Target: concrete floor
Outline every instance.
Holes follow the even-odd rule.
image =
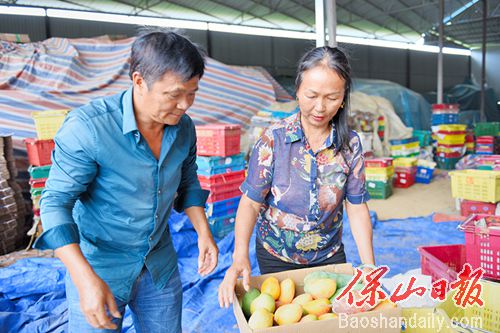
[[[433,213],[441,213],[449,215],[459,215],[459,211],[455,209],[455,200],[451,195],[451,182],[446,171],[435,170],[434,178],[430,184],[421,184],[417,183],[408,188],[394,188],[392,196],[385,200],[377,200],[373,199],[368,202],[369,208],[377,213],[379,220],[394,219],[394,218],[401,219],[412,217],[427,216]]]

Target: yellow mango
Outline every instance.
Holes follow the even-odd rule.
[[[304,322],[317,321],[318,319],[319,318],[315,315],[313,314],[309,314],[305,316],[300,320],[300,322]]]
[[[286,304],[277,309],[275,313],[275,320],[280,326],[290,324],[297,323],[301,319],[303,310],[300,304]]]
[[[280,297],[280,284],[277,278],[273,277],[269,277],[264,280],[264,281],[261,286],[261,293],[265,293],[271,295],[275,301]]]
[[[306,303],[302,306],[304,310],[305,314],[313,314],[317,316],[320,316],[331,311],[331,304],[328,298],[321,298]]]
[[[271,313],[274,313],[275,309],[275,302],[271,295],[265,293],[261,293],[260,295],[253,300],[250,306],[250,311],[252,315],[257,309],[262,308],[266,310]]]
[[[334,295],[337,288],[337,284],[335,280],[327,278],[322,278],[320,279],[316,279],[311,281],[306,285],[304,286],[304,290],[312,295],[316,299],[325,298],[329,298]]]
[[[287,304],[291,303],[294,298],[295,294],[295,284],[293,280],[289,278],[287,278],[280,283],[280,292],[279,301],[280,305]]]
[[[299,295],[293,299],[292,303],[301,304],[299,305],[304,305],[304,304],[313,300],[313,298],[311,294],[306,293],[304,294]]]
[[[338,318],[338,315],[334,313],[329,312],[331,313],[326,313],[319,316],[318,319],[319,320],[325,320],[334,318]]]
[[[273,326],[273,314],[266,310],[262,308],[259,308],[252,314],[248,322],[250,328],[255,329],[259,329],[271,327]]]

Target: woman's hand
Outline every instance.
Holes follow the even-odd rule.
[[[220,307],[229,308],[230,304],[232,304],[234,300],[234,292],[237,280],[240,276],[243,278],[243,283],[244,289],[248,291],[250,287],[249,282],[251,270],[250,262],[248,256],[243,256],[234,260],[233,263],[226,273],[223,281],[220,285],[218,295]]]

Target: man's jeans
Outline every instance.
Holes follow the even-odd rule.
[[[134,284],[132,289],[131,298],[128,304],[114,298],[122,315],[122,319],[113,319],[113,322],[117,324],[118,330],[95,329],[86,321],[85,317],[81,311],[78,292],[67,273],[66,279],[66,293],[69,311],[69,333],[108,332],[121,332],[122,323],[126,305],[130,308],[135,329],[137,333],[147,332],[148,333],[181,333],[182,293],[182,286],[178,269],[176,269],[172,275],[165,289],[159,290],[155,287],[148,269],[144,268]]]

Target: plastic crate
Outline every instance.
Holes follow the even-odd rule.
[[[436,156],[435,159],[437,163],[438,168],[440,169],[447,170],[451,170],[455,169],[455,168],[456,163],[461,159],[459,158],[448,158]]]
[[[27,148],[28,160],[31,165],[36,166],[42,166],[51,164],[51,154],[55,146],[54,140],[40,140],[29,138],[24,140]]]
[[[211,191],[207,199],[207,203],[212,203],[225,200],[242,195],[242,193],[239,189],[235,189],[225,192],[213,192]]]
[[[434,169],[420,166],[417,166],[417,172],[415,178],[415,182],[418,183],[428,184],[431,182],[433,174]]]
[[[34,120],[38,139],[42,140],[53,139],[55,135],[63,123],[66,116],[69,112],[69,110],[52,110],[50,111],[40,111],[32,112],[32,116]]]
[[[450,292],[445,302],[442,303],[437,306],[437,310],[442,310],[447,317],[444,318],[448,324],[451,318],[454,318],[459,321],[466,317],[471,324],[469,329],[456,329],[450,332],[459,333],[463,333],[468,332],[472,333],[489,332],[500,332],[500,296],[500,284],[492,281],[484,280],[479,281],[482,287],[482,291],[481,296],[484,302],[482,308],[476,305],[472,306],[468,306],[464,309],[457,306],[454,301],[453,297],[456,291]],[[474,319],[477,323],[478,318],[480,321],[480,327],[474,325]]]
[[[438,133],[437,136],[437,140],[438,144],[451,145],[465,144],[465,133],[461,134],[444,134]]]
[[[208,219],[209,227],[214,237],[218,238],[222,238],[234,230],[235,218],[235,214],[231,214],[231,215],[224,216],[216,218],[210,218]]]
[[[393,163],[396,168],[401,167],[409,167],[416,166],[417,164],[417,159],[415,158],[397,158],[399,159],[395,159]]]
[[[435,112],[436,114],[443,113],[459,113],[460,108],[459,104],[453,104],[435,103],[437,104],[432,104],[432,111],[433,115]]]
[[[477,214],[471,215],[459,226],[465,233],[465,238],[467,253],[467,261],[475,268],[481,267],[485,270],[484,277],[493,279],[500,280],[500,216]],[[484,226],[476,225],[480,220],[484,220]]]
[[[234,124],[214,124],[210,125],[196,126],[197,144],[197,154],[203,156],[222,156],[224,157],[239,154],[240,152],[241,126]]]
[[[387,182],[370,181],[366,181],[366,187],[371,199],[386,199],[391,196],[393,192],[392,188],[392,184],[390,182],[386,183]]]
[[[433,282],[434,282],[442,278],[446,279],[448,282],[452,282],[456,280],[458,275],[466,261],[466,246],[462,244],[456,244],[452,245],[420,246],[418,250],[421,256],[421,268],[422,274],[431,276]]]
[[[43,188],[31,188],[30,191],[32,197],[35,196],[39,196],[41,195],[43,190],[45,189]]]
[[[500,122],[485,122],[483,123],[476,123],[475,127],[474,128],[474,134],[477,136],[497,136],[500,131]]]
[[[31,179],[30,178],[29,183],[32,189],[44,188],[47,179],[45,178],[41,178],[43,179]]]
[[[39,210],[40,208],[40,203],[41,195],[35,195],[37,196],[32,196],[33,208],[34,209]]]
[[[431,132],[426,130],[414,130],[413,132],[413,136],[417,138],[418,138],[420,147],[422,147],[429,146],[431,143]]]
[[[241,184],[245,178],[245,169],[240,171],[232,172],[221,174],[214,175],[209,177],[198,175],[199,182],[202,187],[212,188],[213,186],[222,185],[228,185],[237,183]]]
[[[465,149],[464,150],[465,145],[463,144],[447,145],[443,144],[439,144],[437,147],[437,152],[442,153],[440,152],[449,153],[457,153],[455,152],[463,153]]]
[[[458,198],[470,200],[495,203],[500,201],[500,171],[474,170],[457,170],[450,173],[451,177],[452,195],[454,198]]]
[[[415,143],[419,142],[419,139],[416,137],[410,137],[412,138],[400,139],[395,139],[389,140],[390,145],[393,146],[398,146],[403,145],[401,146],[414,146],[415,144]],[[409,148],[411,147],[407,147]]]
[[[467,125],[463,124],[446,124],[444,125],[433,126],[432,128],[433,132],[436,132],[444,134],[448,134],[459,133],[466,132]]]
[[[28,170],[29,173],[31,178],[34,179],[39,179],[48,178],[51,166],[52,165],[45,165],[47,166],[42,166],[38,167],[30,166]]]
[[[394,173],[394,167],[392,166],[388,167],[371,167],[365,168],[365,171],[366,175],[373,175],[371,174],[378,175],[384,175],[387,177],[389,177],[393,175]]]
[[[208,176],[230,172],[239,171],[244,170],[246,161],[245,160],[245,153],[241,153],[236,155],[226,157],[214,156],[198,156],[196,161],[198,168],[198,174]]]
[[[437,114],[432,114],[431,119],[431,125],[433,126],[445,124],[454,124],[458,123],[459,119],[459,115],[455,113],[435,113]]]
[[[372,159],[369,159],[365,160],[365,166],[366,168],[377,167],[381,168],[385,167],[389,167],[393,165],[393,159],[391,158],[376,158]]]
[[[496,208],[496,204],[492,203],[488,203],[476,201],[466,200],[462,200],[460,205],[461,209],[461,215],[464,216],[468,216],[474,214],[482,214],[495,215]]]
[[[220,201],[206,204],[205,210],[208,218],[212,218],[219,217],[231,214],[236,213],[241,197],[242,196],[237,196],[239,197],[232,198],[225,200]]]
[[[415,174],[413,174],[401,172],[402,173],[396,173],[396,176],[394,180],[394,187],[401,188],[407,188],[411,186],[415,183]]]
[[[375,181],[387,183],[392,181],[393,175],[389,176],[384,174],[365,174],[365,177],[367,181]]]

